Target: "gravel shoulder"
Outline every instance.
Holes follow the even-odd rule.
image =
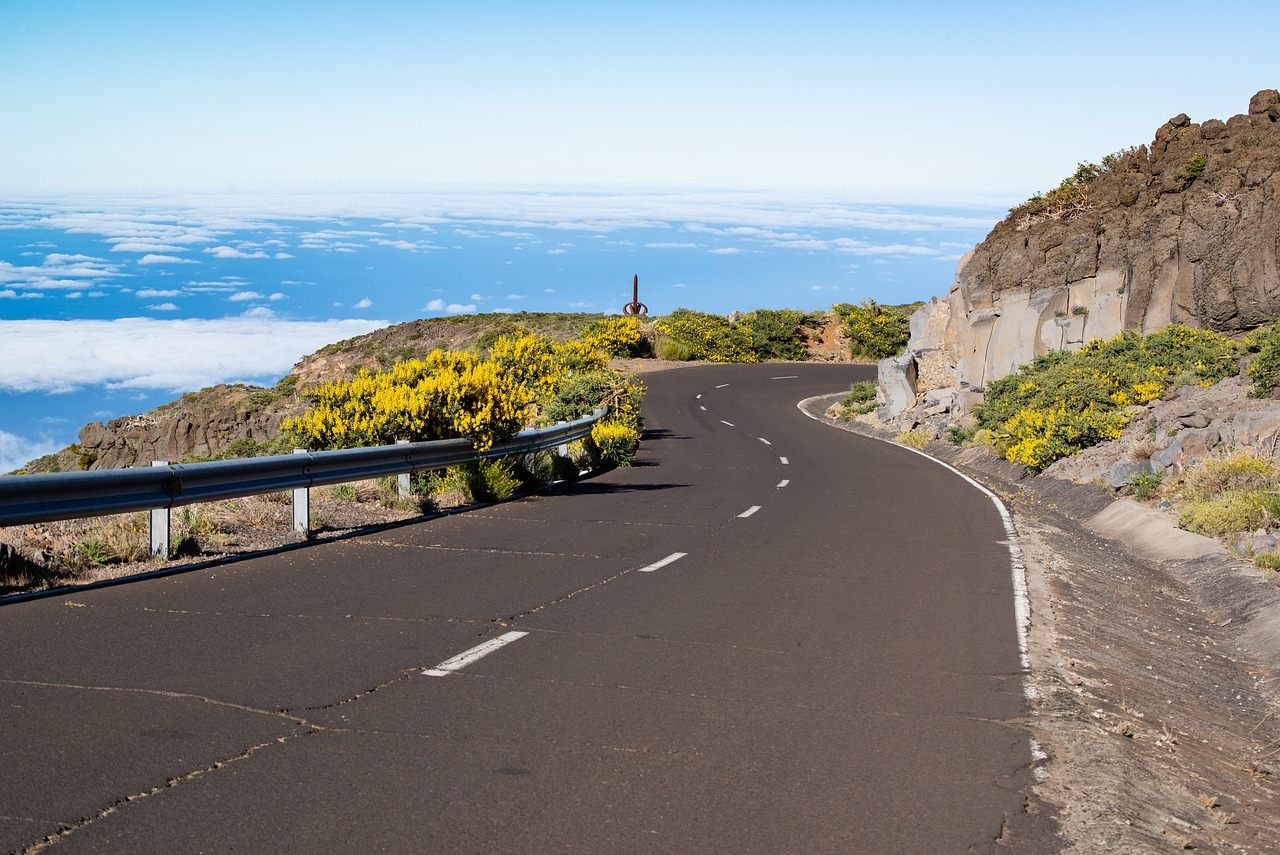
[[[1108,491],[1052,477],[1027,477],[1022,469],[979,449],[962,449],[934,443],[926,451],[965,472],[1001,496],[1013,514],[1026,564],[1032,610],[1030,682],[1035,695],[1028,727],[1049,757],[1035,794],[1053,811],[1067,852],[1153,853],[1185,850],[1259,853],[1280,851],[1280,682],[1274,669],[1280,660],[1280,589],[1250,565],[1232,558],[1205,537],[1170,550],[1178,531],[1171,517],[1161,521],[1121,507]],[[844,395],[812,400],[805,409],[836,427],[888,440],[868,425],[825,419],[826,408]]]

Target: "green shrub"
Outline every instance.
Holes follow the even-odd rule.
[[[1190,158],[1176,177],[1182,180],[1190,182],[1202,177],[1207,165],[1207,156],[1197,153]]]
[[[1280,570],[1280,554],[1273,553],[1264,553],[1254,557],[1255,564],[1268,575]]]
[[[1254,382],[1254,387],[1250,392],[1250,397],[1261,398],[1272,397],[1276,389],[1280,387],[1280,332],[1274,323],[1252,330],[1244,340],[1244,348],[1253,355],[1246,370],[1247,376]]]
[[[972,443],[977,429],[975,428],[967,428],[957,425],[952,425],[947,428],[947,440],[951,445],[963,446]]]
[[[849,394],[841,403],[845,406],[851,406],[868,402],[875,399],[877,392],[877,388],[875,383],[870,381],[858,381],[851,384]]]
[[[877,360],[897,356],[904,352],[909,337],[910,325],[909,315],[901,310],[882,306],[870,300],[865,300],[859,305],[844,303],[833,305],[833,310],[842,320],[844,333],[852,357]]]
[[[1264,528],[1280,518],[1280,474],[1271,460],[1244,453],[1237,453],[1226,457],[1212,458],[1187,473],[1179,491],[1179,497],[1183,502],[1179,515],[1179,525],[1189,531],[1216,537]]]
[[[624,376],[610,369],[568,377],[563,380],[551,398],[542,407],[542,421],[549,424],[561,421],[570,421],[589,415],[598,407],[604,405],[607,409],[606,420],[620,422],[638,430],[642,427],[641,406],[645,388],[642,381]]]
[[[1147,501],[1154,498],[1158,493],[1165,477],[1162,471],[1136,474],[1129,478],[1126,485],[1130,496],[1138,501]]]
[[[592,427],[591,439],[605,460],[617,466],[630,466],[634,461],[640,439],[640,432],[631,426],[620,422],[602,421]]]
[[[742,323],[733,323],[726,317],[680,308],[655,322],[655,328],[661,334],[686,346],[691,354],[690,358],[718,362],[751,363],[758,361],[750,326]]]
[[[1129,406],[1146,404],[1164,394],[1168,388],[1194,381],[1207,386],[1234,372],[1240,349],[1238,344],[1215,333],[1174,325],[1143,337],[1129,330],[1111,339],[1091,341],[1078,352],[1056,351],[1040,356],[1017,372],[988,384],[983,402],[973,410],[976,426],[990,430],[993,443],[1008,458],[1023,463],[1035,471],[1098,442],[1117,438],[1131,417]]]
[[[918,450],[924,450],[932,440],[933,438],[928,432],[920,428],[915,428],[898,434],[896,438],[897,442]]]
[[[514,461],[507,458],[496,458],[461,464],[431,473],[428,483],[430,492],[438,494],[457,491],[467,503],[489,503],[503,501],[515,493],[521,487],[521,480],[517,474]]]
[[[1231,534],[1250,531],[1265,527],[1274,520],[1280,518],[1280,496],[1270,493],[1251,491],[1232,491],[1213,498],[1201,499],[1190,502],[1181,509],[1178,519],[1179,526],[1187,530],[1208,536],[1221,538]]]
[[[684,342],[665,336],[659,336],[655,345],[655,355],[658,359],[670,361],[690,361],[696,359],[694,347]]]
[[[780,359],[797,361],[806,359],[808,355],[802,328],[815,323],[817,319],[811,314],[789,309],[774,310],[760,309],[743,316],[737,323],[746,326],[757,360]]]

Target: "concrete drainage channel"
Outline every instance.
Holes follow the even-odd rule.
[[[1069,849],[1080,851],[1168,852],[1172,849],[1254,852],[1280,851],[1280,693],[1272,671],[1280,661],[1280,589],[1251,566],[1230,557],[1218,542],[1180,530],[1170,516],[1098,488],[1044,476],[1027,478],[1024,470],[985,451],[933,443],[926,452],[997,494],[1012,514],[1029,597],[1028,658],[1028,730],[1047,755],[1035,791],[1053,813]],[[891,442],[868,426],[827,419],[824,412],[846,393],[801,401],[802,412],[838,428]]]

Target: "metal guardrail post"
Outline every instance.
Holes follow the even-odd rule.
[[[292,490],[293,528],[295,532],[301,534],[304,538],[309,537],[310,530],[309,519],[309,486],[303,486]],[[293,454],[308,454],[307,450],[295,448]]]
[[[411,473],[405,472],[397,475],[397,498],[402,502],[406,502],[410,500],[412,487],[411,482]],[[397,440],[395,445],[408,445],[410,440]]]
[[[150,554],[154,557],[158,557],[168,560],[170,553],[170,507],[164,507],[154,508],[149,511],[149,528]],[[151,463],[152,467],[168,466],[168,461],[157,460]]]

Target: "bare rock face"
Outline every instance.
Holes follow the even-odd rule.
[[[1146,333],[1176,323],[1231,334],[1243,333],[1280,314],[1280,92],[1265,89],[1250,100],[1249,113],[1198,124],[1179,114],[1157,130],[1152,145],[1125,152],[1088,183],[1086,197],[1076,205],[1057,211],[1032,204],[1016,208],[961,262],[945,302],[948,321],[940,332],[935,319],[943,310],[934,302],[918,311],[925,314],[913,328],[910,350],[932,354],[950,376],[934,379],[938,366],[922,372],[921,395],[935,384],[960,390],[978,389],[1053,349],[1077,349],[1091,339],[1111,337],[1126,329]]]
[[[303,405],[291,394],[280,394],[275,391],[238,386],[219,385],[187,395],[148,414],[87,424],[79,433],[77,465],[66,467],[97,470],[147,465],[156,460],[180,461],[184,459],[216,457],[236,440],[245,439],[258,443],[270,442],[279,435],[281,424],[286,417],[300,413]]]

